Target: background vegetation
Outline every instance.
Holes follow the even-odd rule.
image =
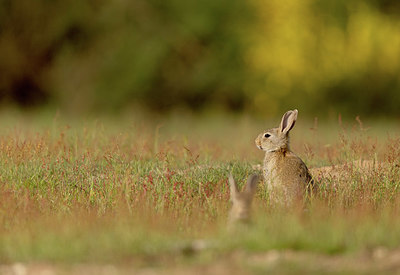
[[[72,1],[20,0],[0,0],[0,99],[4,104],[15,103],[21,106],[48,105],[71,112],[113,111],[141,106],[159,111],[181,108],[194,110],[215,108],[239,111],[248,111],[265,116],[279,113],[294,105],[312,115],[333,112],[355,115],[398,114],[400,83],[400,5],[394,0],[338,1],[308,0],[304,1],[212,0],[190,2],[183,0],[160,1],[156,0],[111,1],[95,0]]]
[[[387,273],[399,269],[400,151],[399,126],[397,121],[377,118],[383,116],[394,118],[400,116],[400,6],[397,1],[251,0],[112,0],[0,0],[0,187],[0,273],[11,274],[46,274],[131,274],[132,270],[147,274],[152,271],[179,274],[213,273],[217,274],[276,273]],[[336,169],[324,174],[311,170],[321,189],[312,199],[307,212],[296,209],[284,211],[269,203],[265,186],[261,183],[255,198],[253,225],[233,231],[226,230],[226,219],[229,208],[228,174],[231,170],[241,186],[249,174],[258,172],[264,154],[254,146],[254,138],[262,129],[277,125],[282,113],[290,108],[298,108],[301,114],[292,135],[292,148],[312,169],[332,164]],[[353,164],[361,160],[374,164],[366,169]],[[307,116],[328,118],[310,120]]]
[[[268,272],[303,273],[386,273],[398,269],[400,222],[398,218],[400,207],[399,127],[395,124],[372,123],[314,124],[312,128],[305,120],[300,121],[293,130],[292,147],[306,162],[310,168],[334,164],[340,165],[336,172],[323,175],[313,174],[321,189],[312,199],[307,213],[298,208],[281,209],[268,201],[266,187],[260,183],[253,206],[253,224],[229,231],[226,225],[229,207],[228,172],[232,172],[242,187],[248,174],[260,172],[254,167],[262,161],[263,153],[253,145],[254,137],[265,124],[245,117],[219,116],[204,117],[175,115],[156,119],[126,116],[119,119],[75,120],[36,114],[31,116],[15,113],[2,113],[0,117],[0,273],[17,274],[22,269],[29,274],[43,274],[44,269],[56,274],[120,274],[158,272],[166,274],[197,274],[205,269],[214,274],[256,274]],[[376,164],[366,169],[351,166],[352,161],[371,160]]]

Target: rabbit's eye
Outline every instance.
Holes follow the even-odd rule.
[[[266,138],[269,138],[271,135],[267,133],[263,136]]]

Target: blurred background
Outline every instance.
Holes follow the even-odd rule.
[[[85,113],[90,112],[113,113],[140,108],[160,113],[178,109],[199,112],[214,110],[249,113],[259,116],[281,115],[286,109],[296,107],[309,116],[337,113],[350,116],[361,115],[369,117],[400,115],[400,2],[396,0],[339,0],[333,1],[319,0],[287,1],[281,0],[206,0],[198,1],[176,0],[0,0],[0,107],[16,106],[23,109],[54,108],[69,113]]]

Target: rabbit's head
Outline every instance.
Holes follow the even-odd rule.
[[[283,116],[279,127],[270,129],[263,132],[263,133],[259,134],[255,141],[257,147],[261,150],[268,152],[272,152],[284,149],[285,150],[289,150],[289,131],[293,128],[295,123],[297,119],[298,111],[296,108],[295,110],[291,110],[286,112]]]
[[[229,177],[230,191],[230,197],[232,204],[231,211],[230,209],[229,219],[231,223],[238,222],[247,222],[250,220],[251,212],[251,208],[252,200],[256,191],[258,180],[259,179],[258,175],[254,174],[249,177],[245,186],[243,192],[240,192],[236,183],[231,173]]]

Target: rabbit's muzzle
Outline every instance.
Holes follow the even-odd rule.
[[[255,141],[256,147],[261,150],[263,150],[263,148],[261,144],[261,141],[258,137]]]

